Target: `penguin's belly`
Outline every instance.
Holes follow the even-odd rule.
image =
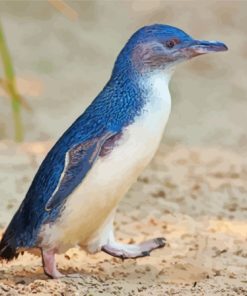
[[[143,143],[143,141],[131,141],[131,139],[122,139],[123,142],[116,147],[106,156],[98,159],[93,168],[75,193],[69,198],[61,217],[58,228],[63,230],[63,241],[74,244],[80,242],[81,245],[86,245],[94,235],[115,208],[121,199],[126,193],[148,163],[151,159],[156,149],[147,149],[148,143]],[[143,151],[144,146],[147,150]]]
[[[115,144],[111,151],[106,155],[98,158],[98,159],[81,184],[72,194],[67,200],[65,206],[56,222],[51,225],[44,226],[41,232],[42,242],[42,246],[49,247],[53,247],[62,252],[78,243],[85,245],[92,239],[105,222],[116,206],[155,154],[170,112],[170,104],[165,101],[161,106],[156,107],[157,112],[148,109],[132,124],[125,128],[121,137]]]

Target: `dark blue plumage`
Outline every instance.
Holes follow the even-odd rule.
[[[24,200],[12,220],[6,231],[0,246],[1,251],[1,244],[5,244],[11,241],[13,247],[13,251],[10,256],[14,256],[16,247],[30,247],[36,245],[40,226],[44,223],[48,223],[53,221],[58,217],[61,208],[57,207],[53,208],[48,211],[45,210],[46,205],[57,186],[61,175],[64,169],[66,153],[75,146],[100,137],[109,131],[113,134],[120,133],[124,127],[131,123],[140,110],[144,102],[145,92],[137,87],[138,85],[135,71],[124,65],[120,69],[117,61],[114,70],[114,74],[103,90],[86,110],[61,137],[47,155],[36,174]],[[71,179],[73,189],[68,191],[64,190],[63,195],[58,199],[62,200],[65,199],[78,183],[74,177],[79,176],[81,172],[82,161],[81,165],[74,171]],[[127,71],[133,73],[126,73]]]
[[[55,220],[59,214],[61,208],[57,207],[53,208],[48,211],[45,210],[46,205],[57,186],[61,175],[64,169],[66,153],[75,146],[101,137],[108,133],[114,134],[121,133],[122,129],[132,121],[141,107],[143,96],[137,88],[133,86],[133,80],[125,81],[125,92],[120,81],[116,78],[108,83],[104,89],[95,100],[88,108],[62,136],[50,151],[42,163],[29,189],[25,198],[10,224],[4,236],[3,241],[12,239],[15,235],[15,246],[22,247],[30,247],[36,244],[38,232],[42,224],[51,222]],[[80,164],[72,173],[70,180],[71,191],[64,190],[59,198],[62,202],[80,182],[77,182],[77,178],[82,172],[82,168],[87,160],[80,159]],[[120,88],[121,97],[114,95],[118,92],[116,88]],[[125,113],[120,111],[125,109]]]

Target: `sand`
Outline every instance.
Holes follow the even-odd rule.
[[[167,247],[153,252],[150,257],[123,261],[102,253],[90,255],[77,248],[69,250],[66,254],[57,256],[58,268],[65,274],[78,274],[75,278],[66,277],[58,280],[52,280],[43,274],[40,257],[27,253],[20,255],[18,259],[8,263],[0,262],[0,295],[195,295],[247,295],[247,258],[246,247],[247,243],[246,202],[247,161],[240,155],[233,152],[210,148],[167,147],[162,145],[152,164],[145,170],[121,204],[117,213],[115,224],[116,236],[121,241],[132,243],[155,237],[164,236],[167,240]],[[1,166],[0,189],[6,189],[4,203],[0,210],[1,226],[6,225],[23,196],[39,163],[50,146],[50,143],[33,143],[17,145],[9,142],[2,142],[0,146],[0,158]]]

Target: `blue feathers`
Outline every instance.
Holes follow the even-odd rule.
[[[140,73],[136,73],[136,71],[132,63],[132,53],[135,48],[140,45],[150,42],[157,42],[164,43],[169,40],[175,38],[179,40],[180,47],[190,43],[195,40],[183,31],[177,28],[168,25],[158,24],[153,25],[147,26],[141,28],[133,34],[124,47],[116,60],[113,71],[113,75],[118,75],[122,71],[127,68],[131,76],[132,75],[140,75]]]
[[[129,77],[126,69],[117,75],[113,75],[111,79],[102,91],[93,102],[86,110],[61,137],[47,155],[36,174],[24,200],[12,220],[5,233],[3,240],[7,242],[14,237],[16,248],[37,246],[39,230],[44,223],[51,223],[55,221],[59,215],[62,208],[61,206],[65,200],[73,190],[83,179],[92,165],[88,163],[90,157],[93,152],[96,156],[101,152],[94,149],[82,152],[79,156],[75,156],[78,162],[70,166],[65,179],[60,190],[54,195],[54,199],[51,199],[59,183],[60,177],[64,170],[66,154],[74,148],[80,146],[82,147],[94,139],[102,139],[106,133],[114,135],[121,132],[125,127],[129,125],[140,112],[144,103],[144,99],[145,95],[136,82],[134,77]],[[83,152],[86,156],[86,159],[82,157]],[[49,211],[45,210],[48,205]]]
[[[162,42],[172,37],[176,36],[185,42],[191,41],[191,37],[179,29],[170,26],[162,25],[152,25],[154,26],[145,27],[137,31],[130,39],[119,55],[114,66],[111,78],[104,88],[92,103],[86,110],[61,137],[47,155],[36,174],[24,200],[12,220],[4,235],[0,247],[0,257],[13,258],[17,249],[21,247],[32,247],[38,245],[38,237],[41,226],[45,223],[51,223],[55,221],[59,215],[63,205],[69,195],[83,179],[92,166],[94,161],[100,154],[100,149],[107,138],[105,135],[112,135],[121,134],[125,127],[131,124],[134,120],[142,111],[147,95],[147,91],[142,82],[142,74],[136,71],[132,59],[132,51],[137,45],[149,41],[158,40]],[[65,158],[69,152],[69,166],[65,168]],[[65,169],[64,178],[60,177]]]

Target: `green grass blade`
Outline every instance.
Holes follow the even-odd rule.
[[[23,140],[24,134],[21,116],[21,103],[19,99],[19,95],[16,88],[15,75],[13,66],[10,54],[7,46],[2,27],[1,22],[0,24],[0,57],[1,57],[4,70],[5,77],[6,83],[6,88],[12,102],[11,104],[14,123],[15,133],[15,140],[19,142]]]

